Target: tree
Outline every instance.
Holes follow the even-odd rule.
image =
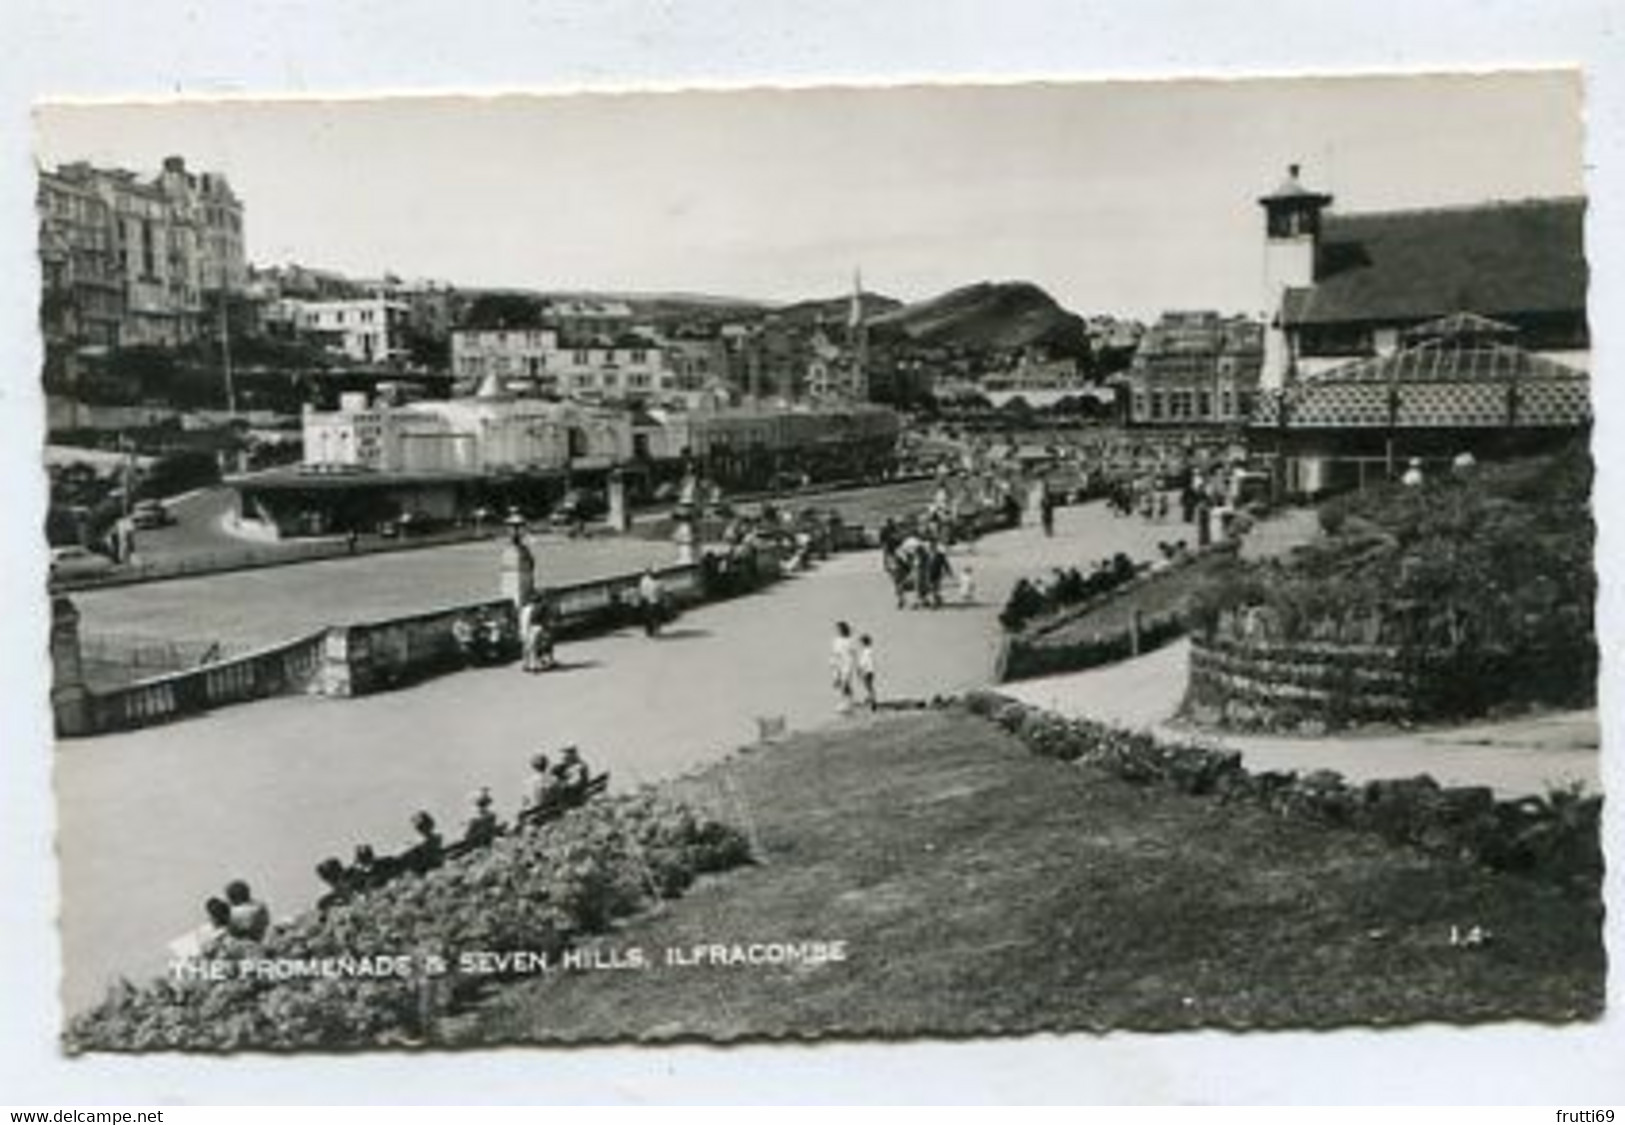
[[[540,300],[522,294],[502,293],[487,293],[475,298],[469,306],[463,323],[466,327],[474,329],[526,329],[540,327],[542,322],[542,304]]]

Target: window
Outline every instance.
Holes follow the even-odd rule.
[[[1203,391],[1198,393],[1197,404],[1197,417],[1202,418],[1212,418],[1212,397],[1209,392]]]
[[[647,352],[643,349],[633,349],[630,354],[630,361],[632,364],[641,365],[647,362]]]
[[[578,366],[587,366],[590,362],[589,357],[589,353],[585,350],[577,350],[573,352],[573,362]]]
[[[1150,406],[1149,419],[1153,421],[1159,421],[1163,419],[1164,408],[1163,395],[1159,392],[1152,392],[1150,395]]]

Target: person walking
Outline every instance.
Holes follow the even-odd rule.
[[[661,582],[652,567],[647,567],[638,587],[640,605],[646,635],[652,638],[657,635],[664,616],[664,590]]]
[[[932,541],[929,546],[929,553],[927,561],[928,571],[928,588],[931,608],[941,608],[943,604],[943,587],[949,576],[953,574],[953,568],[944,545],[939,541]]]
[[[833,686],[838,696],[837,707],[839,712],[845,714],[852,709],[857,655],[850,625],[843,620],[836,623],[836,632],[831,647],[830,660]]]
[[[518,627],[522,657],[522,670],[528,673],[534,673],[540,670],[538,651],[538,642],[540,638],[540,605],[538,597],[533,593],[526,598],[520,609],[518,617]]]
[[[860,637],[856,652],[855,665],[856,672],[864,693],[864,701],[871,712],[877,709],[875,652],[871,635],[865,634]]]
[[[557,666],[555,651],[558,610],[552,601],[536,594],[532,620],[533,640],[533,656],[537,671],[547,671]]]

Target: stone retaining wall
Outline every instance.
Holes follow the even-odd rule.
[[[1421,684],[1397,647],[1318,642],[1261,641],[1216,635],[1193,637],[1185,710],[1197,721],[1236,729],[1282,731],[1313,734],[1369,722],[1412,722],[1426,717]]]

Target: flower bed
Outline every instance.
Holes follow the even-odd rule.
[[[1243,727],[1286,730],[1300,725],[1341,726],[1356,722],[1464,719],[1531,706],[1583,707],[1594,703],[1597,664],[1589,454],[1581,445],[1551,456],[1492,465],[1416,487],[1384,486],[1332,501],[1321,509],[1322,538],[1284,559],[1252,563],[1212,575],[1191,598],[1190,622],[1196,638],[1190,696],[1193,713]]]
[[[556,960],[576,943],[687,888],[696,876],[749,862],[749,850],[741,834],[688,808],[645,793],[594,802],[538,829],[499,839],[491,846],[421,876],[407,875],[347,904],[304,914],[272,929],[260,943],[220,938],[204,954],[208,962],[228,966],[224,980],[176,974],[138,988],[122,983],[96,1007],[71,1019],[63,1038],[67,1051],[215,1050],[360,1047],[422,1042],[432,1034],[434,1020],[503,976],[535,971],[535,964],[464,972],[463,954],[516,952]],[[337,972],[284,979],[242,967],[244,963],[315,965],[324,958]],[[388,957],[389,972],[357,973],[356,961]]]
[[[1188,633],[1185,599],[1210,570],[1230,568],[1236,556],[1237,543],[1227,541],[1177,559],[1162,569],[1139,572],[1122,555],[1112,568],[1099,570],[1094,590],[1073,605],[1047,616],[1013,615],[1026,624],[1007,638],[1000,652],[996,681],[1003,682],[1084,670],[1152,651]],[[1065,575],[1051,589],[1051,600],[1064,603],[1069,588],[1078,585]],[[1023,604],[1017,588],[1005,614]]]
[[[961,701],[968,711],[988,718],[1022,740],[1034,753],[1067,761],[1083,762],[1134,783],[1163,785],[1186,794],[1258,803],[1285,816],[1300,817],[1347,829],[1374,832],[1395,843],[1414,846],[1502,870],[1536,876],[1586,895],[1599,894],[1603,870],[1600,829],[1602,797],[1558,789],[1545,796],[1498,802],[1487,787],[1442,787],[1429,776],[1353,784],[1334,771],[1251,773],[1241,766],[1241,753],[1186,743],[1165,742],[1152,735],[1061,716],[990,692],[974,692]]]
[[[1187,629],[1178,610],[1154,616],[1140,617],[1139,624],[1103,632],[1059,639],[1012,637],[1002,647],[995,678],[999,682],[1008,682],[1093,668],[1152,651],[1184,635]]]

